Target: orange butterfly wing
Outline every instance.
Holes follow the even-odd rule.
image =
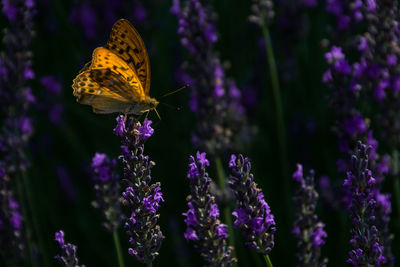
[[[122,112],[130,107],[132,102],[115,92],[117,87],[120,90],[130,90],[122,76],[118,75],[110,75],[110,71],[102,69],[104,70],[87,70],[80,73],[73,81],[73,94],[79,103],[93,106],[93,111],[97,113],[105,113]]]
[[[96,113],[132,112],[135,114],[139,114],[148,108],[148,104],[144,102],[149,95],[150,85],[150,69],[148,55],[143,42],[139,34],[136,30],[128,21],[121,19],[115,23],[111,32],[110,39],[105,47],[96,48],[93,53],[92,61],[87,63],[80,71],[78,75],[73,81],[73,93],[79,103],[91,105]]]
[[[144,90],[145,95],[148,96],[150,89],[150,65],[148,55],[143,41],[136,29],[130,24],[130,22],[124,19],[119,19],[114,25],[111,32],[109,40],[105,47],[121,58],[133,70],[140,81]]]
[[[114,86],[110,89],[114,92],[118,94],[132,102],[140,102],[144,101],[146,97],[141,83],[139,79],[133,70],[122,59],[106,48],[102,47],[94,49],[92,63],[90,67],[91,73],[94,70],[108,70],[109,74],[102,77],[95,78],[95,80],[101,84],[105,82],[109,79],[109,75],[119,75],[125,83],[129,85],[124,87],[119,88]],[[97,72],[98,75],[102,73]]]

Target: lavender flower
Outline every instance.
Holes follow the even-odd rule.
[[[373,173],[376,182],[372,191],[375,200],[379,198],[388,200],[391,196],[380,193],[381,184],[389,169],[389,157],[378,155],[378,141],[374,138],[369,123],[370,119],[365,116],[359,109],[363,101],[369,101],[374,98],[381,102],[384,112],[378,119],[385,130],[382,137],[383,145],[387,147],[397,147],[392,138],[397,136],[395,128],[397,120],[391,117],[397,109],[393,104],[396,100],[395,94],[390,93],[397,91],[388,89],[395,84],[396,76],[394,66],[398,58],[394,55],[393,51],[398,51],[391,45],[397,43],[397,23],[395,15],[396,5],[393,1],[379,2],[381,13],[376,13],[378,8],[373,1],[368,1],[362,9],[367,22],[368,32],[364,36],[351,39],[346,42],[351,43],[357,43],[357,49],[362,56],[352,64],[348,63],[344,54],[340,48],[333,47],[331,52],[325,55],[330,68],[324,75],[324,81],[332,88],[331,105],[335,110],[338,118],[335,127],[339,142],[339,149],[347,158],[352,154],[351,149],[359,139],[371,146],[369,157],[369,168]],[[393,235],[389,232],[388,223],[390,219],[391,207],[390,201],[376,202],[377,211],[375,224],[381,230],[380,238],[385,247],[383,252],[389,266],[393,265],[393,256],[390,248]],[[351,191],[344,190],[344,204],[350,207],[352,199]],[[346,160],[340,159],[338,165],[340,172],[351,168]],[[384,97],[389,92],[390,98]],[[365,99],[369,95],[374,96]]]
[[[237,260],[231,256],[233,248],[227,246],[228,230],[226,225],[220,222],[219,217],[219,209],[215,201],[214,196],[210,194],[210,187],[211,179],[206,171],[205,167],[210,165],[205,153],[196,152],[196,158],[190,155],[189,162],[189,169],[187,175],[191,193],[187,198],[189,210],[184,214],[187,227],[184,237],[188,240],[195,242],[195,247],[210,266],[231,266]]]
[[[382,129],[380,137],[381,142],[385,146],[391,149],[392,161],[390,172],[392,178],[398,176],[399,170],[392,167],[397,166],[398,159],[396,155],[400,147],[400,126],[399,122],[400,114],[400,68],[398,62],[400,55],[400,47],[398,43],[400,38],[398,10],[398,5],[397,1],[391,0],[384,0],[382,1],[367,1],[366,6],[364,9],[368,31],[361,38],[365,44],[361,50],[362,55],[360,61],[362,67],[360,71],[363,75],[357,82],[377,101],[380,107],[380,112],[378,112],[377,121]]]
[[[385,157],[381,158],[377,155],[378,143],[373,136],[373,131],[369,129],[368,123],[369,119],[364,117],[357,107],[359,104],[360,93],[361,87],[355,82],[359,74],[359,62],[355,62],[352,67],[347,60],[345,55],[340,47],[333,46],[331,50],[325,54],[325,58],[330,68],[324,74],[323,80],[331,89],[330,105],[335,110],[337,118],[335,124],[336,124],[334,129],[338,137],[339,143],[339,151],[347,157],[351,154],[353,145],[358,140],[362,140],[372,147],[371,156],[374,162],[373,165],[377,175],[377,179],[381,182],[383,174],[387,171],[387,166]],[[340,158],[338,165],[339,173],[348,169],[346,161]]]
[[[119,197],[120,197],[119,175],[115,173],[116,159],[110,160],[106,154],[96,153],[93,158],[91,166],[93,170],[93,179],[95,183],[94,187],[96,194],[96,200],[92,202],[93,206],[101,211],[104,220],[103,225],[107,230],[114,231],[118,228],[123,218],[121,212]]]
[[[252,12],[252,15],[250,15],[249,20],[254,23],[260,25],[260,26],[264,24],[268,25],[273,19],[275,15],[273,2],[270,0],[252,0],[252,4],[251,8]]]
[[[3,0],[3,13],[9,18],[10,26],[5,30],[4,43],[5,50],[0,53],[0,111],[1,115],[0,126],[0,165],[5,175],[10,175],[14,178],[15,174],[20,171],[26,170],[29,164],[26,156],[24,150],[33,132],[33,125],[32,120],[28,115],[28,109],[30,104],[34,99],[31,90],[26,83],[33,78],[34,74],[31,65],[32,54],[30,50],[30,44],[33,34],[33,1],[27,1],[23,0],[13,1]]]
[[[308,176],[303,177],[303,170],[301,164],[297,164],[297,168],[293,175],[293,178],[299,186],[294,198],[297,208],[296,218],[294,224],[293,233],[297,240],[297,246],[298,250],[297,254],[298,266],[326,266],[327,262],[327,259],[323,259],[321,263],[319,263],[320,253],[321,247],[325,242],[324,238],[326,238],[327,234],[323,229],[325,225],[320,221],[318,221],[318,217],[315,213],[316,206],[318,198],[318,194],[314,187],[315,187],[314,180],[314,170],[310,171]]]
[[[336,25],[335,29],[339,30],[343,36],[343,31],[348,30],[353,27],[363,19],[362,8],[363,8],[363,4],[362,0],[327,0],[326,11],[334,16],[336,21]]]
[[[97,36],[100,31],[105,28],[110,28],[113,24],[118,18],[117,13],[124,9],[122,1],[115,1],[105,0],[97,1],[95,5],[91,1],[83,0],[85,1],[80,1],[78,5],[74,6],[71,12],[70,17],[70,21],[75,24],[79,25],[83,30],[85,38],[92,40]]]
[[[119,157],[124,167],[124,179],[128,186],[122,194],[124,201],[124,205],[128,206],[131,212],[130,217],[126,219],[125,228],[130,237],[129,241],[132,247],[128,251],[130,255],[135,256],[140,262],[148,264],[152,263],[157,255],[162,243],[163,236],[157,221],[160,215],[157,213],[160,203],[164,201],[159,183],[151,184],[151,168],[156,164],[144,155],[144,142],[152,135],[154,131],[150,126],[152,122],[146,119],[142,125],[133,117],[129,117],[125,125],[124,115],[117,116],[117,125],[113,133],[121,137],[121,154]]]
[[[232,215],[237,218],[233,226],[241,228],[243,236],[247,239],[245,245],[252,248],[258,252],[266,255],[270,253],[274,245],[274,235],[276,230],[274,218],[269,206],[265,200],[262,192],[254,181],[253,174],[250,173],[251,169],[250,158],[245,158],[240,154],[237,156],[232,154],[229,163],[232,173],[229,178],[228,184],[234,193],[236,200],[236,208]]]
[[[7,177],[0,177],[0,203],[2,203],[2,206],[0,210],[0,248],[4,257],[12,263],[17,265],[20,264],[25,251],[25,243],[23,229],[23,223],[21,214],[18,202],[15,200],[13,191],[9,188],[9,181],[6,181]]]
[[[62,86],[59,80],[53,76],[47,75],[40,78],[40,82],[43,86],[45,90],[45,94],[41,97],[41,101],[35,105],[41,110],[42,110],[48,114],[48,117],[51,123],[57,125],[61,124],[63,116],[64,111],[64,107],[60,100],[60,95]]]
[[[223,66],[213,50],[213,45],[218,39],[215,27],[214,16],[209,8],[209,0],[186,0],[183,10],[180,9],[179,2],[175,1],[171,10],[179,19],[179,24],[178,33],[181,37],[181,43],[189,52],[192,59],[191,63],[187,62],[183,65],[185,72],[190,76],[192,92],[189,104],[192,111],[195,113],[197,122],[193,142],[200,150],[205,151],[211,155],[218,155],[225,151],[234,147],[237,134],[247,135],[246,120],[243,107],[241,103],[241,93],[237,88],[234,81],[226,78]]]
[[[55,233],[55,241],[60,245],[61,251],[61,255],[59,255],[55,256],[55,259],[59,262],[61,266],[72,267],[70,266],[76,267],[80,267],[78,266],[84,267],[84,265],[79,265],[79,261],[76,254],[77,250],[76,246],[70,243],[65,243],[64,238],[64,233],[61,229],[60,231]]]
[[[15,264],[20,263],[24,253],[25,241],[23,230],[23,220],[13,191],[14,185],[12,184],[20,173],[28,168],[29,162],[25,154],[25,149],[33,132],[33,125],[32,120],[28,115],[28,108],[34,100],[31,89],[27,86],[27,82],[35,76],[31,66],[32,54],[30,50],[30,45],[33,34],[33,1],[18,0],[14,1],[3,0],[2,12],[8,18],[9,24],[8,28],[4,29],[4,50],[0,54],[0,169],[0,245],[6,256],[7,262]]]
[[[369,161],[369,156],[372,148],[359,142],[355,153],[351,158],[350,170],[347,173],[347,178],[344,183],[344,188],[351,193],[352,200],[348,209],[353,226],[350,232],[352,236],[350,242],[353,248],[350,252],[348,262],[356,266],[379,266],[386,262],[383,252],[384,248],[380,240],[379,230],[376,225],[376,205],[377,201],[373,192],[376,181],[368,167]]]

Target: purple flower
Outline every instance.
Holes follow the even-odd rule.
[[[31,103],[35,103],[36,99],[32,92],[32,91],[30,87],[29,87],[25,89],[25,98],[27,102]]]
[[[186,216],[186,219],[184,220],[187,226],[197,226],[199,223],[194,210],[193,206],[191,202],[188,202],[189,209],[186,213],[182,213],[182,215]]]
[[[96,11],[86,3],[82,2],[84,3],[80,6],[76,8],[71,12],[71,16],[70,18],[73,23],[76,23],[82,25],[82,27],[87,38],[93,38],[96,34],[96,23],[98,23],[96,15]]]
[[[321,247],[325,242],[323,238],[327,237],[327,233],[323,230],[324,226],[323,222],[318,221],[318,217],[315,213],[316,206],[318,198],[318,194],[315,189],[314,178],[314,170],[310,171],[308,176],[304,177],[302,170],[303,169],[301,164],[297,164],[297,170],[293,175],[293,178],[298,186],[294,199],[297,207],[296,218],[294,223],[292,232],[295,236],[297,240],[297,249],[296,257],[297,255],[298,266],[325,266],[327,262],[327,259],[323,259],[320,263],[319,260],[321,252]],[[301,169],[301,172],[297,171]]]
[[[94,180],[96,181],[103,182],[103,183],[108,181],[111,177],[111,170],[115,167],[116,163],[115,160],[111,161],[107,156],[106,154],[100,153],[96,153],[92,160],[91,167],[93,168],[94,174]]]
[[[48,75],[49,76],[42,76],[40,79],[41,84],[45,87],[46,91],[53,94],[58,94],[60,93],[62,88],[61,83],[52,76]]]
[[[178,33],[181,37],[181,44],[188,50],[192,60],[184,63],[185,80],[190,80],[191,89],[192,87],[189,103],[190,109],[195,113],[196,119],[195,131],[193,141],[197,149],[205,151],[210,155],[220,154],[227,150],[238,145],[234,142],[240,138],[234,138],[239,134],[246,134],[247,132],[245,112],[239,96],[240,92],[237,88],[233,88],[234,82],[226,78],[224,67],[214,50],[213,46],[217,39],[214,17],[212,12],[209,8],[208,4],[201,0],[184,0],[184,8],[180,9],[179,1],[174,1],[170,11],[178,17]]]
[[[219,210],[214,197],[210,192],[210,185],[211,181],[205,169],[209,164],[205,153],[196,152],[196,158],[190,155],[189,162],[188,178],[191,194],[187,197],[189,210],[183,213],[187,227],[184,237],[188,240],[193,241],[196,249],[200,252],[203,258],[212,266],[230,266],[237,260],[231,257],[232,249],[227,246],[228,230],[227,225],[223,224],[219,221]]]
[[[29,109],[35,98],[28,83],[33,77],[32,60],[31,41],[33,36],[34,18],[33,20],[34,10],[26,1],[18,1],[2,0],[2,12],[8,19],[3,26],[2,50],[0,54],[0,113],[1,117],[0,134],[0,218],[1,225],[0,234],[0,249],[4,259],[10,264],[19,265],[23,264],[22,260],[26,255],[26,239],[22,216],[14,194],[15,182],[18,177],[30,167],[30,162],[26,153],[33,130],[33,124],[32,113]]]
[[[234,226],[237,227],[241,227],[243,225],[248,223],[249,221],[249,215],[247,214],[245,209],[238,208],[233,212],[232,213],[233,216],[235,216],[236,220],[235,219]]]
[[[24,76],[25,80],[29,80],[35,78],[35,76],[34,72],[31,68],[30,66],[26,66],[24,72]]]
[[[303,178],[303,169],[301,164],[297,164],[296,166],[297,168],[295,172],[294,172],[292,176],[293,178],[296,182],[300,182]]]
[[[363,5],[362,1],[360,0],[342,1],[344,0],[327,0],[327,4],[326,8],[327,12],[331,14],[335,17],[337,29],[340,32],[347,30],[352,26],[357,24],[363,17],[362,11]]]
[[[374,0],[368,0],[366,1],[367,5],[368,11],[374,13],[376,12],[376,1]]]
[[[115,173],[116,159],[111,160],[106,154],[100,153],[96,153],[92,160],[91,166],[93,173],[94,188],[96,195],[96,200],[92,202],[93,207],[97,209],[102,213],[103,221],[102,225],[109,231],[113,231],[117,229],[121,223],[122,217],[119,196],[120,198],[120,182],[119,175]]]
[[[59,263],[61,266],[65,266],[84,267],[84,265],[79,265],[79,259],[78,259],[76,254],[77,250],[76,246],[70,243],[65,244],[64,237],[64,233],[61,229],[60,231],[55,233],[55,240],[59,245],[61,249],[61,251],[60,255],[55,256],[55,258]]]
[[[216,226],[215,230],[217,235],[219,239],[224,239],[228,238],[228,226],[224,224],[220,224]]]
[[[196,233],[192,228],[188,227],[185,233],[184,232],[184,237],[188,240],[196,241],[200,239],[199,238]]]
[[[125,117],[122,115],[120,115],[116,118],[117,124],[113,131],[114,134],[121,137],[124,136],[125,132]]]
[[[395,54],[389,54],[386,59],[388,66],[393,66],[397,65],[397,58]]]
[[[13,228],[16,229],[21,230],[22,226],[22,217],[21,213],[17,212],[14,212],[12,215],[11,219],[10,221]]]
[[[16,6],[12,5],[12,1],[10,0],[2,0],[3,7],[2,11],[4,15],[6,15],[9,21],[15,21],[17,17],[17,14],[18,10]]]
[[[138,131],[140,136],[145,140],[152,136],[154,132],[154,130],[155,129],[151,128],[152,121],[146,118],[144,121],[143,125],[140,127]],[[122,127],[121,125],[120,127]]]
[[[368,169],[369,155],[372,148],[363,145],[360,141],[357,146],[356,152],[351,158],[350,169],[347,174],[347,178],[344,183],[344,186],[351,196],[351,204],[347,207],[353,226],[351,230],[351,238],[350,242],[353,248],[349,253],[350,258],[347,260],[355,266],[380,266],[383,256],[383,247],[379,238],[379,232],[376,226],[376,198],[374,194],[375,179],[372,176],[372,172]]]
[[[359,51],[364,51],[368,49],[368,45],[367,40],[365,37],[360,37],[360,42],[357,48],[358,48]]]
[[[164,202],[164,200],[162,197],[162,192],[160,192],[161,188],[158,186],[153,189],[155,191],[151,194],[149,194],[149,196],[144,198],[142,202],[144,208],[148,211],[154,213],[156,213],[158,208],[160,207],[160,201]]]
[[[341,47],[333,46],[330,51],[325,54],[325,59],[327,62],[327,63],[331,64],[335,62],[344,60],[345,58],[344,53],[343,55],[342,49]]]
[[[212,204],[209,211],[209,216],[215,220],[219,217],[220,213],[219,215],[219,210],[217,204]]]
[[[242,233],[246,240],[246,245],[265,255],[271,252],[274,245],[274,234],[276,230],[274,218],[269,206],[265,200],[263,194],[254,181],[253,174],[250,173],[251,169],[251,166],[249,158],[245,158],[241,155],[238,154],[235,166],[230,165],[232,173],[229,178],[228,183],[234,194],[236,199],[236,210],[231,214],[237,218],[233,226],[241,228]]]
[[[223,80],[225,75],[222,66],[219,64],[217,64],[214,71],[215,84],[214,88],[213,95],[215,98],[220,98],[224,96],[225,95],[225,91],[223,87],[224,85],[224,80]]]
[[[232,168],[236,166],[236,157],[237,159],[236,155],[232,154],[229,161],[229,167]]]
[[[55,241],[57,241],[61,247],[62,246],[65,244],[64,237],[64,233],[61,229],[60,231],[55,233]]]
[[[176,15],[180,14],[181,11],[180,6],[180,1],[178,0],[173,0],[172,5],[170,9],[171,14]]]
[[[346,133],[351,136],[352,135],[359,132],[365,132],[365,131],[367,128],[364,122],[364,120],[362,116],[361,115],[357,115],[357,116],[350,118],[344,121],[344,125]]]
[[[136,4],[134,10],[134,16],[139,23],[145,21],[147,18],[147,12],[142,5],[138,4]]]
[[[144,155],[144,142],[153,134],[154,130],[150,127],[151,121],[145,120],[142,126],[134,117],[129,117],[125,126],[124,115],[117,117],[117,126],[113,133],[121,137],[121,154],[119,157],[124,167],[124,177],[128,184],[128,186],[122,194],[124,200],[124,204],[129,207],[132,217],[127,219],[125,223],[125,228],[129,236],[129,240],[131,247],[128,251],[130,255],[134,256],[142,263],[149,264],[154,261],[161,247],[163,236],[160,227],[157,223],[159,216],[157,212],[160,206],[160,202],[164,202],[161,191],[160,183],[151,184],[151,170],[155,163],[150,160],[149,157]]]
[[[97,168],[101,166],[104,162],[108,160],[108,158],[106,154],[102,153],[97,153],[96,151],[95,155],[92,160],[91,167],[93,168]]]
[[[198,152],[196,153],[197,161],[198,161],[204,166],[209,166],[210,164],[206,157],[206,153],[204,152],[202,153]]]

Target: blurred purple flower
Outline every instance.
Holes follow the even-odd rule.
[[[92,206],[99,210],[102,213],[103,221],[102,225],[109,231],[115,231],[119,226],[123,218],[120,205],[120,177],[115,171],[116,163],[115,159],[110,159],[106,154],[100,153],[96,153],[92,160],[91,166],[93,175],[94,187],[96,195],[96,199],[92,202]]]
[[[235,138],[238,134],[246,135],[248,130],[246,126],[246,119],[241,97],[237,97],[240,93],[233,81],[228,80],[225,75],[225,71],[223,65],[214,52],[213,45],[218,40],[213,14],[206,2],[199,0],[185,0],[183,9],[180,8],[179,1],[174,1],[170,11],[178,17],[178,33],[181,37],[181,44],[188,50],[190,55],[193,60],[187,62],[183,65],[185,73],[189,76],[184,78],[189,81],[192,89],[189,103],[190,109],[195,113],[197,122],[195,127],[194,144],[200,150],[205,151],[210,155],[218,155],[227,149],[231,149],[238,145],[233,141],[241,138]]]
[[[32,67],[32,52],[30,48],[33,32],[33,19],[34,11],[30,3],[23,0],[14,1],[2,0],[3,7],[2,11],[9,21],[3,26],[3,50],[0,54],[0,116],[0,167],[0,246],[2,257],[11,265],[22,265],[25,254],[25,239],[22,216],[13,191],[16,187],[14,183],[18,176],[27,170],[30,165],[26,152],[29,141],[33,131],[33,122],[29,108],[35,99],[27,82],[35,76]]]
[[[52,76],[48,75],[46,76],[42,76],[40,79],[41,84],[45,87],[46,91],[53,94],[58,94],[60,93],[62,88],[61,83]]]
[[[326,238],[327,234],[323,229],[325,225],[320,221],[318,221],[318,217],[315,213],[315,211],[318,199],[318,194],[315,189],[314,178],[314,170],[310,171],[308,176],[304,177],[301,164],[297,164],[297,168],[293,175],[293,179],[296,181],[298,188],[294,197],[297,208],[296,217],[293,227],[293,233],[297,240],[297,249],[296,257],[297,255],[298,266],[326,266],[328,259],[324,259],[320,262],[321,247],[325,242],[324,238]]]
[[[57,167],[56,171],[57,173],[58,179],[60,186],[60,188],[66,196],[69,201],[75,201],[76,199],[76,189],[68,170],[65,166],[61,165]]]

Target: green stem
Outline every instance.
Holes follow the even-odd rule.
[[[288,214],[290,214],[291,207],[290,200],[290,195],[291,191],[290,186],[291,186],[289,177],[288,156],[287,148],[286,143],[286,134],[284,118],[282,105],[281,94],[277,69],[275,57],[271,39],[268,27],[265,23],[263,18],[259,20],[262,23],[260,24],[263,34],[265,40],[267,57],[272,85],[273,96],[275,104],[276,126],[276,132],[278,141],[279,149],[279,154],[281,171],[283,187],[284,204],[286,208]],[[283,218],[285,222],[289,220]]]
[[[123,267],[125,266],[124,263],[121,247],[118,233],[117,229],[114,229],[113,232],[113,238],[115,247],[118,260],[119,267]]]
[[[19,198],[18,198],[20,203],[23,219],[24,217],[24,227],[26,234],[27,245],[28,247],[29,259],[32,266],[37,266],[37,262],[33,259],[32,238],[32,232],[30,227],[31,225],[28,220],[29,216],[28,216],[26,207],[26,203],[24,199],[23,188],[23,180],[22,175],[19,175],[16,180],[17,180],[17,187]]]
[[[266,264],[267,267],[273,267],[272,263],[268,255],[266,255],[268,254],[264,255],[264,257]]]
[[[30,211],[32,220],[33,228],[38,240],[39,248],[44,261],[44,266],[50,266],[49,262],[48,261],[49,258],[47,254],[47,250],[45,248],[43,240],[39,230],[38,215],[36,211],[35,205],[32,194],[32,188],[30,184],[29,180],[26,174],[26,172],[22,172],[23,186],[25,190],[28,205],[27,206]]]
[[[274,53],[268,27],[264,24],[261,25],[266,45],[267,60],[269,66],[270,74],[272,85],[273,94],[275,105],[275,109],[277,124],[277,132],[279,144],[281,151],[282,158],[284,164],[286,161],[286,157],[287,153],[286,148],[286,142],[285,125],[283,117],[282,101],[281,99],[279,81]]]
[[[281,170],[285,173],[287,169],[287,158],[286,135],[282,104],[278,75],[275,58],[271,39],[268,27],[262,20],[261,26],[265,41],[266,45],[266,49],[267,59],[269,67],[271,80],[272,84],[273,96],[275,104],[275,108],[277,128],[277,136],[280,148],[280,155],[281,163],[283,170]]]
[[[228,226],[228,235],[229,233],[228,240],[228,244],[233,248],[235,247],[234,234],[232,220],[229,205],[229,203],[227,203],[224,208],[223,212],[224,216],[224,220],[225,222]],[[220,189],[223,193],[225,191],[226,183],[224,171],[220,157],[216,157],[215,162],[216,166],[217,178]],[[234,249],[232,252],[232,257],[236,257],[236,253]]]

